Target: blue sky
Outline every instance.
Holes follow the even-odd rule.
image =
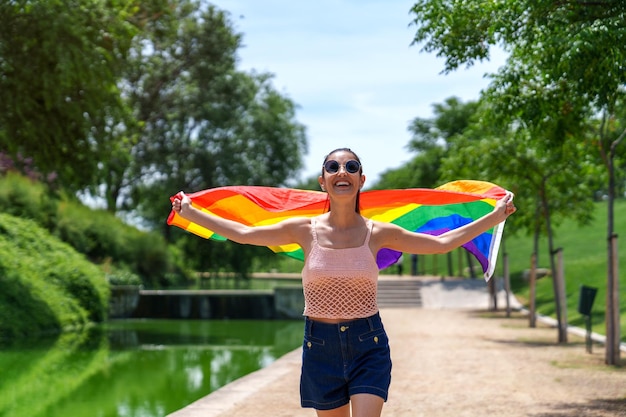
[[[210,2],[230,14],[235,30],[243,35],[244,47],[239,50],[240,70],[272,73],[275,88],[298,104],[297,120],[306,126],[309,148],[301,178],[318,175],[324,155],[338,147],[350,147],[359,155],[370,182],[374,181],[386,170],[399,167],[413,156],[405,148],[411,137],[406,128],[414,117],[428,118],[432,116],[432,105],[443,102],[447,97],[456,96],[465,101],[477,99],[481,90],[489,84],[484,74],[495,72],[506,58],[502,52],[490,61],[443,76],[443,60],[433,54],[421,53],[419,45],[410,46],[416,29],[410,25],[412,16],[409,12],[414,2],[402,0],[220,0]]]

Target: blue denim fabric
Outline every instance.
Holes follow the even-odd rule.
[[[377,395],[386,401],[391,378],[391,360],[388,338],[378,313],[370,317],[334,324],[322,323],[306,318],[302,360],[302,370],[300,388],[302,407],[310,407],[320,410],[328,410],[340,407],[348,403],[351,395],[365,393]]]

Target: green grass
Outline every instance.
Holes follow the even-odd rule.
[[[608,261],[607,224],[607,203],[596,203],[593,223],[580,228],[574,221],[565,221],[555,229],[554,246],[563,249],[564,272],[566,289],[568,323],[573,326],[584,327],[583,317],[577,312],[581,285],[598,288],[592,312],[593,331],[605,335],[605,315]],[[512,288],[522,303],[527,304],[529,291],[527,283],[522,279],[522,271],[529,268],[532,249],[532,237],[506,235],[505,247],[509,260]],[[620,306],[626,303],[626,231],[626,200],[621,199],[615,203],[615,232],[622,239],[618,239]],[[539,280],[537,284],[536,296],[538,313],[555,317],[555,306],[552,280],[547,277]],[[548,250],[547,238],[542,238],[540,244],[538,262],[539,267],[549,268],[550,264]],[[620,318],[622,341],[626,341],[626,311],[622,311]]]

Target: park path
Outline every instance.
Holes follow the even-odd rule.
[[[581,336],[569,335],[569,344],[557,344],[557,330],[539,320],[536,328],[528,328],[528,317],[516,310],[508,318],[503,311],[493,312],[488,310],[488,299],[484,285],[429,281],[422,288],[422,308],[381,308],[381,314],[389,335],[393,362],[392,379],[389,398],[383,409],[384,417],[464,417],[485,416],[520,417],[524,416],[545,417],[570,416],[583,417],[626,416],[626,367],[608,367],[604,363],[604,346],[594,345],[591,353],[586,353],[585,342]],[[303,417],[315,416],[314,410],[299,408],[300,349],[296,349],[266,368],[242,378],[175,413],[169,417]]]

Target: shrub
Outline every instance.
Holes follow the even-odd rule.
[[[1,179],[2,185],[0,188],[0,207],[4,213],[24,218],[33,219],[42,226],[46,227],[53,222],[56,216],[56,200],[49,196],[46,187],[42,184],[22,176],[16,173],[10,172]]]
[[[127,285],[140,286],[142,282],[141,278],[136,274],[126,269],[116,267],[109,264],[104,264],[103,268],[105,272],[105,277],[107,281],[110,285],[116,286]]]
[[[103,321],[106,317],[108,309],[109,288],[102,271],[66,244],[54,237],[34,222],[5,214],[0,214],[0,284],[0,337],[12,337],[28,335],[49,331],[58,331],[71,327],[84,325],[91,321]]]
[[[19,217],[32,219],[96,264],[109,264],[116,268],[139,276],[146,287],[166,287],[172,283],[172,276],[177,281],[185,280],[189,275],[184,269],[184,263],[180,252],[172,249],[161,235],[154,232],[145,232],[125,223],[114,215],[104,210],[93,209],[71,199],[51,197],[45,185],[13,173],[0,177],[0,212],[8,213]],[[84,288],[67,287],[68,291],[84,292]],[[65,270],[63,274],[71,273]]]
[[[101,263],[107,258],[111,258],[115,260],[126,261],[128,250],[125,238],[125,226],[122,221],[106,211],[93,209],[76,203],[65,201],[59,204],[58,219],[54,233],[81,253],[85,254],[92,262]]]

